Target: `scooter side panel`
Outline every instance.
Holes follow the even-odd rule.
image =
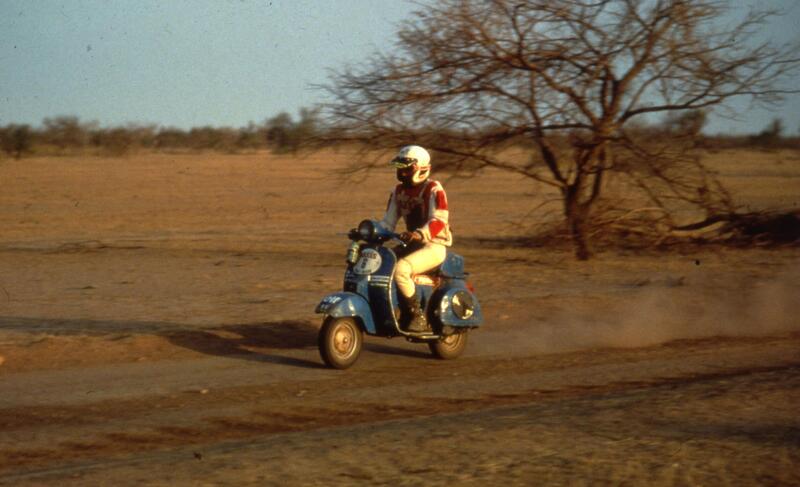
[[[463,279],[466,275],[464,268],[464,258],[460,255],[448,249],[446,254],[446,258],[440,267],[440,274],[445,277],[450,278]]]
[[[345,317],[354,317],[359,319],[366,333],[374,335],[376,332],[376,328],[369,305],[365,298],[357,294],[349,292],[340,292],[330,294],[323,299],[318,305],[315,312],[336,318]]]
[[[381,264],[377,271],[369,276],[368,296],[378,334],[382,336],[392,336],[396,334],[396,321],[394,313],[394,307],[396,303],[396,296],[393,292],[394,285],[393,280],[393,275],[397,260],[396,256],[393,251],[382,246],[378,251],[381,257]]]

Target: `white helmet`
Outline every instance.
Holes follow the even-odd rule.
[[[395,157],[391,160],[390,165],[398,169],[398,179],[400,179],[399,170],[410,168],[414,169],[410,179],[411,184],[418,184],[423,182],[429,177],[431,168],[429,153],[422,147],[415,145],[409,145],[401,148]]]

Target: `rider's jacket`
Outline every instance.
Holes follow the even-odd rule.
[[[439,243],[448,246],[452,245],[452,236],[448,222],[449,214],[446,194],[441,184],[437,181],[428,179],[424,183],[408,188],[399,183],[390,196],[385,214],[381,223],[383,227],[393,232],[401,216],[405,221],[407,230],[420,232],[426,242]]]

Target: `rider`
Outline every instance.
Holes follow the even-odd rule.
[[[397,283],[401,315],[401,323],[409,332],[427,332],[429,326],[416,291],[412,275],[425,272],[438,266],[445,260],[447,247],[452,246],[452,237],[448,222],[448,206],[445,192],[440,182],[429,179],[431,168],[429,153],[422,147],[415,145],[409,145],[401,148],[395,157],[391,160],[390,165],[396,168],[396,175],[399,183],[392,192],[381,225],[386,229],[393,232],[400,218],[404,218],[406,229],[399,237],[409,246],[409,253],[398,260],[393,277]]]

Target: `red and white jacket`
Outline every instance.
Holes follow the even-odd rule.
[[[407,189],[402,184],[398,184],[390,196],[385,214],[380,224],[385,228],[394,232],[399,220],[402,216],[409,232],[417,231],[422,234],[425,242],[439,243],[448,246],[452,246],[452,235],[448,224],[449,214],[446,194],[441,184],[437,181],[430,179],[421,184]]]

